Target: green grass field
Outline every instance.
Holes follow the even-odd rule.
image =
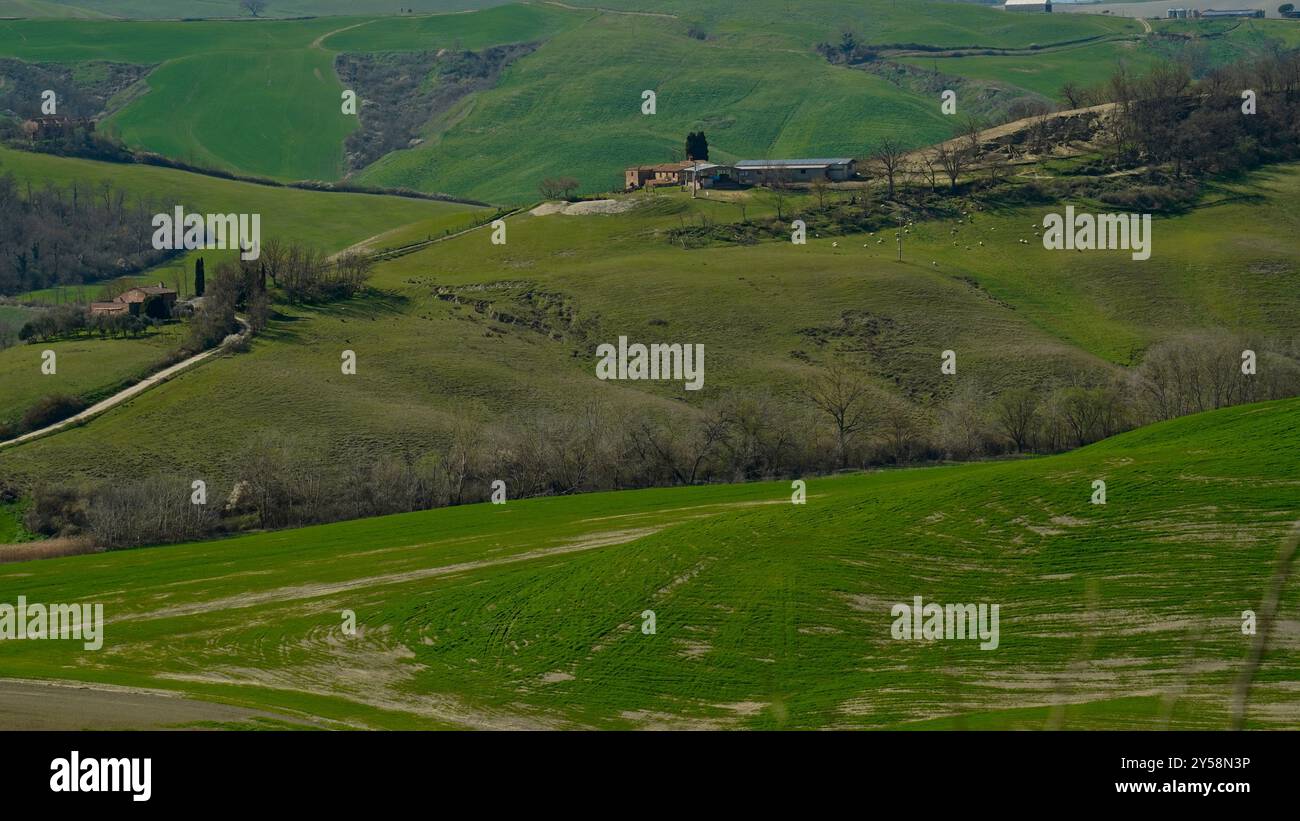
[[[0,602],[102,602],[108,622],[104,649],[89,653],[71,641],[0,641],[0,698],[9,677],[157,688],[337,728],[1221,729],[1252,638],[1241,633],[1242,611],[1260,608],[1279,546],[1300,515],[1300,399],[1207,413],[1139,429],[1064,455],[810,478],[807,505],[791,505],[789,482],[697,486],[480,504],[213,541],[0,565]],[[271,432],[343,466],[435,452],[465,425],[484,432],[601,405],[616,423],[650,407],[686,424],[712,401],[770,393],[806,409],[808,382],[837,358],[930,419],[954,391],[999,392],[1121,380],[1152,345],[1196,331],[1226,331],[1294,347],[1299,316],[1300,162],[1208,184],[1198,207],[1154,220],[1151,260],[1135,263],[1127,251],[1047,252],[1034,231],[1065,204],[1007,207],[956,200],[965,217],[922,221],[908,228],[901,262],[892,230],[688,249],[668,241],[673,228],[769,218],[778,204],[769,191],[635,194],[622,214],[511,216],[504,246],[479,229],[380,264],[360,297],[316,306],[281,304],[246,352],[221,354],[85,424],[0,451],[0,486],[28,495],[0,507],[0,543],[32,539],[20,520],[37,484],[175,476],[179,495],[202,477],[215,504],[227,496],[250,441]],[[371,15],[257,22],[52,20],[53,13],[217,14],[211,2],[11,2],[52,18],[0,22],[0,55],[59,61],[113,60],[157,64],[148,87],[103,125],[132,144],[204,164],[281,178],[338,177],[351,122],[338,116],[336,53],[543,44],[426,128],[422,145],[388,155],[356,176],[361,183],[439,190],[499,203],[531,202],[543,176],[578,176],[585,191],[619,187],[624,164],[667,159],[689,130],[706,130],[715,160],[807,154],[859,156],[884,135],[918,146],[952,134],[937,102],[867,71],[831,65],[812,46],[846,31],[882,47],[1018,50],[1014,53],[902,58],[917,67],[1054,97],[1065,80],[1100,82],[1119,60],[1140,68],[1156,54],[1138,22],[1091,15],[1013,15],[969,4],[760,0],[600,0],[600,10],[531,3],[458,14],[395,17],[329,0],[285,0],[274,11]],[[0,149],[0,170],[34,183],[124,186],[130,196],[211,212],[261,212],[263,235],[322,247],[384,249],[456,232],[490,212],[452,203],[262,186],[146,166],[113,165]],[[140,376],[178,343],[181,325],[141,339],[23,344],[0,351],[0,423],[14,421],[40,397],[62,392],[92,401]],[[704,345],[707,391],[686,393],[678,383],[597,381],[594,347],[619,338]],[[1300,727],[1297,585],[1292,580],[1252,695],[1249,728]],[[892,640],[890,606],[913,600],[1000,605],[1000,643]],[[1243,26],[1210,46],[1214,60],[1265,46],[1264,28]],[[194,252],[131,279],[189,285]],[[84,301],[97,285],[23,294],[31,302]],[[1030,178],[1086,162],[1085,157],[1022,170]],[[786,217],[812,206],[813,194],[786,195]],[[958,376],[940,374],[941,351],[957,353]],[[659,93],[656,115],[639,113],[644,88]],[[44,349],[58,352],[57,375],[40,374]],[[1107,505],[1090,504],[1095,479],[1107,482]],[[339,372],[342,351],[356,352],[356,375]],[[1101,202],[1073,200],[1081,211],[1117,211]],[[341,631],[345,610],[357,615],[357,635]],[[203,252],[210,269],[234,252]],[[31,312],[0,306],[0,319]]]
[[[20,16],[59,16],[63,14],[92,14],[137,19],[162,18],[227,18],[248,16],[233,0],[46,0],[39,2],[26,1],[41,8]],[[436,12],[452,12],[502,5],[507,0],[375,0],[367,0],[363,11],[368,14],[398,14],[409,8],[419,13]],[[334,15],[356,13],[358,4],[355,0],[275,0],[260,15],[265,18]],[[25,0],[15,0],[21,6]]]
[[[99,21],[42,19],[0,22],[0,55],[47,61],[111,60],[158,65],[147,79],[148,92],[129,100],[100,126],[129,144],[208,166],[283,179],[338,179],[344,172],[343,143],[357,122],[340,111],[341,86],[332,66],[336,53],[466,48],[530,41],[543,45],[504,74],[497,88],[475,94],[427,124],[422,145],[384,157],[358,175],[362,181],[435,190],[503,202],[527,202],[544,176],[577,176],[589,192],[620,187],[621,171],[627,164],[667,160],[689,129],[706,128],[721,159],[775,155],[862,155],[874,140],[893,134],[916,146],[950,135],[935,102],[860,71],[831,66],[812,49],[819,40],[838,41],[841,30],[856,30],[863,42],[1013,48],[1129,35],[1136,22],[1073,15],[1052,19],[1012,16],[967,4],[911,3],[905,11],[881,0],[831,12],[827,4],[743,3],[727,1],[699,10],[673,2],[619,5],[608,11],[517,4],[460,14],[372,17],[330,17],[288,21]],[[656,116],[640,115],[641,92],[649,88],[661,95]],[[1026,77],[1025,89],[1043,90],[1043,78]],[[997,70],[974,64],[970,77]],[[1004,79],[1014,85],[1019,78],[1013,68]]]
[[[1240,613],[1259,608],[1283,534],[1300,515],[1292,451],[1300,442],[1300,401],[1228,409],[1147,428],[1062,456],[1026,461],[898,471],[810,481],[806,506],[790,505],[790,486],[780,483],[627,492],[462,507],[205,543],[0,566],[0,602],[102,602],[107,623],[103,650],[87,653],[74,641],[13,641],[0,644],[5,675],[161,688],[226,702],[312,716],[349,727],[854,728],[1224,728],[1233,682],[1248,653]],[[891,638],[891,605],[919,596],[930,602],[999,604],[999,647],[983,652],[974,641],[905,641]],[[1300,671],[1291,627],[1281,625],[1254,685],[1248,727],[1293,727],[1300,718],[1291,685]],[[1293,625],[1300,589],[1290,584],[1280,605],[1284,625]],[[1091,482],[1099,477],[1109,485],[1106,506],[1090,505]],[[344,610],[356,612],[357,635],[341,632]],[[642,633],[644,610],[655,612],[655,633]]]
[[[62,394],[76,397],[101,395],[125,383],[148,375],[165,355],[177,347],[182,338],[180,326],[167,326],[137,339],[83,339],[19,345],[0,351],[0,379],[6,387],[0,397],[0,424],[17,422],[24,412],[44,396]],[[41,373],[42,355],[47,349],[56,353],[57,373],[48,375]]]

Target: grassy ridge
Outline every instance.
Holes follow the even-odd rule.
[[[864,42],[1006,47],[1115,36],[1137,24],[1078,15],[1051,19],[1016,17],[966,4],[929,4],[921,11],[885,3],[798,6],[764,1],[756,4],[725,2],[688,12],[678,3],[649,4],[646,14],[516,4],[467,14],[249,22],[110,22],[31,20],[0,23],[0,54],[31,60],[75,61],[101,59],[160,65],[147,80],[150,91],[132,101],[103,125],[132,144],[212,166],[285,179],[337,179],[344,171],[342,144],[357,122],[339,113],[340,86],[331,65],[335,53],[490,46],[527,40],[545,44],[504,74],[499,88],[475,96],[428,126],[423,145],[387,156],[361,174],[364,180],[504,201],[527,201],[543,176],[577,175],[589,191],[620,187],[620,170],[629,163],[668,158],[688,129],[706,128],[722,160],[776,154],[862,154],[871,142],[890,133],[916,145],[950,135],[936,104],[865,73],[830,66],[811,46],[852,27]],[[649,87],[661,94],[658,115],[640,116],[640,93]]]
[[[1134,42],[1105,42],[1079,45],[1022,55],[939,57],[903,57],[900,62],[953,75],[1010,84],[1036,92],[1050,99],[1059,99],[1059,90],[1069,81],[1083,88],[1097,86],[1108,80],[1121,65],[1137,73],[1145,72],[1159,60],[1159,54]]]
[[[5,642],[0,649],[7,674],[159,687],[256,706],[301,710],[357,726],[836,727],[976,726],[981,727],[1224,727],[1233,678],[1248,653],[1239,613],[1259,606],[1279,540],[1299,514],[1291,452],[1297,443],[1300,401],[1228,409],[1137,431],[1064,456],[1021,462],[888,472],[810,482],[807,506],[789,505],[789,486],[782,483],[608,494],[474,506],[176,547],[0,567],[0,601],[102,601],[109,621],[105,651],[85,654],[75,642]],[[906,642],[890,639],[890,606],[918,595],[939,603],[1000,603],[1000,649],[982,652],[974,641]],[[1279,636],[1256,680],[1250,726],[1297,726],[1289,687],[1300,660],[1292,643]],[[356,611],[360,635],[346,638],[339,629],[343,609]],[[1108,482],[1108,504],[1088,504],[1094,478]],[[1282,601],[1284,619],[1300,604],[1300,586],[1290,584]],[[653,636],[639,630],[646,608],[657,614]]]
[[[872,140],[888,134],[903,134],[916,143],[947,138],[950,128],[935,106],[866,73],[835,68],[809,50],[774,50],[756,45],[703,45],[661,19],[604,15],[561,35],[508,70],[497,88],[478,95],[469,115],[417,148],[390,154],[359,174],[362,180],[386,186],[400,180],[424,189],[438,185],[492,201],[526,201],[535,195],[536,183],[545,177],[569,174],[578,177],[586,190],[614,190],[622,188],[622,168],[630,162],[668,160],[686,132],[703,126],[718,160],[815,152],[822,156],[859,155]],[[641,114],[642,91],[655,90],[658,110],[652,117]]]
[[[716,222],[738,220],[737,203],[672,193],[619,216],[512,217],[506,246],[492,246],[482,230],[378,266],[374,283],[380,294],[328,309],[286,311],[244,356],[219,360],[81,428],[10,450],[3,459],[9,475],[28,480],[75,474],[87,466],[125,476],[144,468],[231,478],[242,442],[259,429],[294,431],[306,446],[360,460],[381,453],[419,454],[443,443],[459,419],[484,424],[573,410],[593,399],[630,409],[647,404],[680,409],[684,391],[670,383],[596,383],[592,373],[594,344],[626,335],[653,341],[694,341],[707,346],[707,396],[765,389],[799,400],[805,382],[831,357],[847,350],[881,387],[923,401],[956,388],[937,373],[939,352],[957,350],[963,377],[988,392],[1115,373],[1153,343],[1191,330],[1217,328],[1294,340],[1300,300],[1285,273],[1294,269],[1296,216],[1290,204],[1300,191],[1300,168],[1290,166],[1259,173],[1215,192],[1204,207],[1182,216],[1155,220],[1152,260],[1135,264],[1126,252],[1048,252],[1037,243],[1032,227],[1061,205],[979,212],[972,224],[922,223],[909,232],[904,263],[896,262],[892,236],[810,237],[806,247],[779,241],[685,252],[668,242],[664,232],[705,215]],[[435,298],[434,287],[478,288],[515,283],[465,295],[526,318],[510,293],[530,288],[559,295],[592,330],[583,338],[557,323],[558,338]],[[373,208],[302,225],[304,230],[368,233]],[[308,198],[302,219],[351,195],[287,193]],[[338,357],[344,348],[358,352],[357,377],[341,377]],[[844,316],[856,317],[874,332],[842,338]],[[750,219],[771,213],[772,202],[746,194]],[[379,243],[387,247],[424,232],[417,224]],[[206,434],[177,448],[178,437],[198,427]],[[1079,202],[1087,210],[1112,211],[1105,204]]]
[[[103,14],[126,18],[188,18],[211,17],[223,18],[248,16],[231,0],[46,0],[41,6],[55,8],[35,16],[57,16],[61,6],[66,14]],[[263,18],[296,17],[310,15],[336,15],[356,13],[358,4],[353,0],[274,0],[262,14]],[[450,12],[501,5],[509,0],[401,0],[393,3],[369,3],[365,13],[397,15],[407,8],[420,12]]]
[[[0,17],[39,17],[62,18],[91,18],[103,16],[102,12],[89,9],[65,5],[53,0],[0,0]]]
[[[704,4],[683,0],[601,0],[599,7],[616,10],[668,14],[722,36],[759,37],[804,43],[825,41],[838,42],[841,31],[852,30],[862,42],[877,44],[915,43],[935,47],[958,47],[981,46],[1000,48],[1024,47],[1119,33],[1135,33],[1141,31],[1138,21],[1087,15],[1066,17],[1062,15],[1006,15],[1001,9],[972,4],[911,0],[901,6],[893,0],[861,0],[849,4],[834,0],[808,0],[796,3],[779,0],[718,0]]]
[[[475,50],[495,45],[544,40],[580,24],[595,15],[546,5],[507,5],[471,14],[453,14],[411,17],[378,18],[357,27],[340,31],[325,38],[322,45],[334,52],[436,51],[441,48],[457,48]]]
[[[51,156],[0,148],[0,173],[12,172],[20,179],[38,180],[65,188],[74,182],[95,187],[106,181],[128,192],[131,198],[140,197],[212,212],[261,213],[263,240],[277,236],[334,251],[393,228],[419,223],[437,236],[445,227],[458,226],[480,208],[457,203],[371,194],[323,192],[246,183],[153,166],[116,164]],[[221,252],[204,252],[220,257]]]
[[[0,21],[0,52],[5,56],[34,61],[69,62],[100,60],[150,64],[192,55],[220,51],[252,53],[308,48],[314,39],[358,20],[345,18],[327,18],[310,20],[245,22],[199,21],[178,22],[75,20],[26,20]]]

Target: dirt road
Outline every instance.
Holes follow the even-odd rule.
[[[12,679],[0,679],[0,730],[103,730],[126,729],[139,730],[177,728],[201,722],[244,723],[261,720],[279,721],[316,727],[315,722],[257,710],[191,699],[169,691],[84,683]]]
[[[157,372],[116,394],[67,419],[0,443],[0,450],[29,441],[70,426],[83,423],[163,382],[224,350],[225,344],[203,352]],[[252,330],[243,319],[237,319],[244,329],[240,336],[245,339]]]

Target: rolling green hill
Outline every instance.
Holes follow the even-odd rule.
[[[86,8],[62,4],[54,0],[0,0],[0,18],[11,17],[89,18],[104,16],[103,13]]]
[[[313,449],[360,461],[380,453],[417,454],[443,445],[461,421],[490,426],[515,419],[574,410],[595,399],[629,411],[649,405],[689,417],[703,400],[667,383],[597,383],[593,378],[594,346],[624,336],[703,343],[708,351],[708,397],[765,390],[802,402],[807,381],[836,356],[851,356],[880,388],[924,406],[957,389],[938,374],[939,353],[950,348],[960,355],[962,382],[986,391],[1100,380],[1137,361],[1151,344],[1193,331],[1221,329],[1295,343],[1300,300],[1290,280],[1296,261],[1294,198],[1300,190],[1300,168],[1285,165],[1224,186],[1189,214],[1155,220],[1153,259],[1135,265],[1126,252],[1068,253],[1045,251],[1032,232],[1051,205],[978,212],[961,226],[944,221],[917,224],[909,233],[904,263],[896,262],[892,236],[810,237],[806,247],[777,241],[685,251],[667,241],[666,231],[704,219],[726,222],[772,213],[773,203],[760,194],[634,198],[644,204],[620,215],[511,217],[507,245],[491,246],[488,231],[477,231],[378,266],[369,297],[322,308],[285,308],[248,354],[220,359],[80,428],[0,454],[0,470],[24,482],[72,475],[131,476],[152,470],[232,478],[242,443],[258,431],[292,431]],[[317,229],[379,233],[344,213],[315,222]],[[338,368],[343,349],[358,353],[358,375],[344,378]],[[291,193],[330,207],[346,195]],[[376,247],[392,247],[414,237],[399,231]],[[462,298],[458,304],[439,297],[440,287]],[[205,436],[178,442],[196,428]]]
[[[137,19],[164,18],[220,18],[248,16],[235,0],[45,0],[29,3],[42,9],[18,16],[59,16],[61,6],[65,15],[86,10],[90,13]],[[335,15],[355,13],[398,15],[408,8],[420,13],[461,11],[500,5],[510,0],[361,0],[274,0],[260,15],[265,18]],[[25,0],[13,0],[21,5]]]
[[[351,244],[398,227],[419,224],[411,229],[439,235],[447,228],[463,226],[481,208],[460,203],[386,195],[315,191],[242,182],[148,165],[126,165],[52,156],[0,148],[0,174],[12,173],[19,179],[45,182],[65,188],[75,183],[96,188],[108,180],[134,197],[173,203],[212,212],[261,213],[263,238],[292,239],[330,251],[339,251]],[[224,252],[205,252],[220,257]]]
[[[59,62],[109,60],[154,66],[143,93],[130,96],[101,126],[130,144],[207,166],[282,179],[336,180],[350,172],[343,145],[359,124],[340,112],[341,85],[334,67],[336,56],[485,48],[518,43],[541,44],[504,71],[495,85],[433,112],[417,135],[404,127],[396,144],[414,143],[351,173],[363,182],[438,191],[503,203],[526,203],[545,177],[576,176],[585,191],[619,190],[624,166],[671,159],[688,131],[705,129],[718,159],[806,155],[863,155],[885,135],[917,147],[950,136],[955,128],[921,81],[899,84],[885,74],[832,64],[814,49],[818,43],[840,44],[844,35],[920,72],[939,72],[930,83],[964,83],[993,107],[1056,98],[1067,79],[1084,86],[1104,81],[1121,63],[1139,71],[1159,58],[1194,57],[1208,66],[1300,37],[1285,21],[1256,21],[1222,30],[1196,42],[1146,37],[1138,21],[1097,15],[1014,15],[976,4],[873,0],[842,2],[619,0],[596,8],[575,4],[510,4],[465,13],[334,17],[270,21],[111,21],[42,19],[0,22],[0,56]],[[393,10],[315,3],[314,13],[383,14]],[[642,91],[657,92],[657,113],[641,115]],[[276,4],[285,15],[302,4]],[[119,2],[112,13],[136,14]]]
[[[454,126],[414,149],[392,153],[358,175],[362,181],[391,186],[398,180],[422,189],[436,184],[491,201],[528,200],[542,178],[567,174],[577,177],[587,191],[621,189],[622,168],[631,163],[668,161],[687,132],[703,126],[718,160],[815,152],[818,156],[861,155],[873,139],[902,132],[917,143],[933,142],[951,134],[937,107],[869,74],[835,68],[811,51],[775,50],[748,43],[704,45],[659,19],[604,15],[559,36],[509,69],[498,88],[478,96],[471,111]],[[642,115],[642,91],[649,89],[657,94],[655,115]],[[534,150],[520,144],[520,135],[532,135]]]
[[[883,0],[843,6],[765,3],[722,2],[700,10],[674,3],[599,10],[550,4],[510,5],[471,13],[370,18],[341,17],[283,21],[202,21],[178,22],[31,20],[0,22],[0,55],[27,60],[70,62],[97,59],[155,66],[144,94],[135,95],[101,125],[127,143],[204,165],[282,179],[337,179],[346,172],[342,145],[357,121],[340,113],[341,87],[332,63],[337,54],[472,48],[523,42],[542,43],[503,74],[496,88],[474,94],[427,123],[419,147],[389,154],[360,174],[361,180],[508,202],[527,201],[544,176],[578,176],[587,191],[620,187],[621,169],[630,163],[667,160],[688,129],[706,128],[721,159],[779,154],[863,154],[873,141],[890,134],[917,145],[950,135],[935,101],[863,71],[831,66],[813,47],[851,29],[862,43],[1022,49],[1079,40],[1075,62],[1098,67],[1111,64],[1117,38],[1131,38],[1137,23],[1089,16],[1014,17],[968,4],[911,3],[904,9]],[[641,93],[649,88],[661,95],[656,116],[640,115]],[[1055,92],[1042,78],[1026,78],[1024,90]],[[999,78],[1013,89],[1020,76],[1013,66]],[[990,69],[976,65],[969,76],[985,77]]]
[[[1066,455],[1029,461],[885,472],[809,482],[807,505],[790,505],[790,486],[782,483],[627,492],[462,507],[206,543],[0,566],[0,602],[101,602],[107,622],[102,650],[88,653],[75,641],[0,642],[5,675],[156,688],[353,727],[854,728],[1225,728],[1232,689],[1252,638],[1241,633],[1241,611],[1259,609],[1281,540],[1300,515],[1293,452],[1300,443],[1300,401],[1231,408],[1142,429]],[[1277,633],[1253,684],[1247,727],[1294,727],[1299,719],[1292,685],[1300,670],[1293,634],[1300,591],[1294,580],[1284,588]],[[892,606],[917,597],[936,603],[998,604],[999,646],[982,651],[977,641],[891,639]],[[1107,505],[1089,504],[1093,479],[1108,483]],[[356,635],[343,633],[344,610],[356,613]],[[644,610],[655,614],[654,633],[643,632]]]

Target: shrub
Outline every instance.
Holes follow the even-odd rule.
[[[57,394],[44,397],[26,411],[21,420],[21,428],[26,431],[34,431],[67,419],[85,408],[85,404],[78,398],[62,394]]]

